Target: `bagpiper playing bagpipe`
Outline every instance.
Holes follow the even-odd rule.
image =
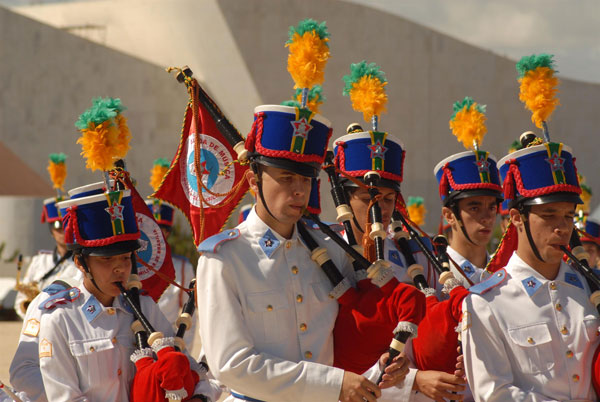
[[[370,401],[381,393],[376,385],[353,373],[328,366],[333,363],[333,326],[338,307],[358,302],[362,294],[353,285],[354,271],[346,269],[348,262],[345,251],[334,245],[321,230],[314,229],[321,223],[314,214],[315,222],[300,221],[309,198],[310,188],[321,167],[331,133],[329,121],[307,108],[309,89],[323,80],[323,69],[329,53],[327,32],[324,24],[307,20],[290,29],[288,68],[300,90],[300,106],[265,105],[256,108],[254,124],[245,142],[245,155],[238,152],[238,161],[250,161],[249,181],[258,201],[243,223],[237,227],[205,240],[198,248],[202,252],[197,275],[199,292],[208,298],[199,305],[200,331],[208,362],[215,376],[231,388],[233,400],[346,400],[353,391]],[[393,363],[381,387],[391,386],[402,378],[404,369]],[[226,121],[214,103],[205,94],[199,99],[214,120]],[[383,347],[376,345],[377,354],[374,360],[368,355],[369,367],[375,364],[392,337],[392,328],[398,324],[398,313],[394,312],[393,323]],[[230,124],[222,124],[220,130],[234,135],[224,135],[230,145],[239,144],[241,137]],[[373,271],[383,287],[392,276],[387,274],[385,266],[376,264]],[[351,254],[361,260],[364,270],[373,266],[352,248]],[[350,338],[359,331],[353,317],[348,317],[355,323],[347,334]],[[348,356],[366,352],[350,346]],[[196,86],[189,73],[184,73],[187,85]],[[370,285],[378,296],[382,294],[378,286]],[[419,320],[418,314],[411,319]]]
[[[487,258],[486,246],[491,236],[491,229],[495,221],[498,205],[502,198],[499,176],[494,156],[480,149],[480,145],[486,132],[484,107],[467,97],[453,105],[454,113],[450,121],[450,127],[457,138],[468,150],[445,158],[435,167],[434,172],[439,184],[439,191],[447,221],[453,225],[452,240],[455,245],[466,245],[467,249],[477,250],[484,258],[479,264],[484,265]],[[462,388],[463,380],[455,376],[460,340],[456,331],[462,315],[462,301],[468,294],[467,287],[480,281],[481,269],[471,262],[454,251],[454,258],[450,258],[446,252],[447,240],[440,236],[437,247],[455,278],[444,291],[450,295],[447,300],[428,299],[427,313],[419,328],[419,337],[412,342],[411,358],[420,371],[441,372],[445,385],[436,390],[450,399],[450,391]]]
[[[183,400],[206,400],[206,396],[218,399],[218,387],[204,378],[205,370],[189,356],[175,350],[172,327],[164,317],[151,297],[139,294],[143,283],[150,284],[148,295],[158,299],[166,285],[162,278],[147,274],[142,279],[138,274],[136,252],[144,241],[146,247],[153,247],[152,239],[146,232],[142,237],[138,224],[143,220],[138,213],[152,217],[124,170],[113,170],[116,160],[124,157],[129,148],[130,134],[122,113],[123,107],[118,99],[94,99],[93,106],[80,116],[77,126],[82,132],[81,142],[88,167],[93,170],[101,170],[104,174],[103,186],[94,185],[88,186],[58,205],[64,217],[65,237],[69,249],[73,251],[76,265],[84,274],[83,284],[54,294],[40,306],[49,311],[42,317],[39,348],[40,366],[48,400],[72,400],[83,397],[93,400],[142,400],[146,401]],[[132,383],[143,383],[143,389],[132,388]],[[161,275],[168,278],[170,273],[166,270]],[[134,343],[139,348],[132,354]],[[162,237],[155,222],[158,233]]]
[[[533,135],[522,135],[523,149],[507,155],[498,162],[511,222],[494,257],[486,269],[493,276],[477,285],[463,303],[462,336],[467,377],[476,400],[597,400],[592,383],[599,370],[593,365],[594,353],[600,343],[598,310],[600,298],[599,281],[586,264],[584,251],[578,246],[579,239],[574,229],[575,206],[581,203],[575,159],[571,148],[562,143],[551,142],[546,121],[558,103],[552,56],[542,54],[525,57],[517,64],[521,86],[520,98],[533,113],[532,120],[544,133],[544,140]],[[563,260],[565,252],[569,257],[568,263]]]

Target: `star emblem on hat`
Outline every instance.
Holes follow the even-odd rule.
[[[551,157],[544,159],[550,164],[552,172],[560,171],[564,172],[564,165],[565,159],[560,157],[557,152],[551,153]]]
[[[120,204],[115,201],[112,205],[106,208],[105,209],[106,212],[110,214],[111,218],[111,221],[119,220],[123,220],[123,212],[124,206]]]
[[[489,173],[489,169],[490,163],[487,159],[482,159],[474,162],[477,167],[479,173]]]
[[[161,208],[160,204],[156,203],[154,203],[152,207],[152,213],[156,215],[160,213]]]
[[[386,151],[387,153],[388,148],[386,147],[378,140],[376,143],[368,146],[371,151],[371,153],[370,158],[373,159],[377,158],[384,159],[385,155]]]
[[[309,132],[313,127],[313,126],[309,124],[307,118],[303,117],[298,120],[297,120],[290,122],[294,130],[293,135],[295,137],[297,136],[306,139]]]

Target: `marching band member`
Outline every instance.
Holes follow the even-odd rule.
[[[480,282],[483,271],[489,259],[486,247],[490,240],[498,211],[498,204],[503,200],[495,157],[488,152],[479,149],[479,144],[486,132],[484,111],[486,106],[477,104],[467,96],[463,101],[454,103],[454,114],[450,124],[453,132],[466,148],[472,149],[449,156],[436,165],[434,172],[439,184],[439,192],[442,203],[442,215],[451,227],[451,235],[447,252],[453,262],[450,267],[456,278],[460,279],[467,289],[471,284]],[[476,125],[466,126],[472,121],[477,121]],[[459,271],[454,263],[461,267]],[[471,119],[472,114],[475,118]]]
[[[562,260],[563,252],[559,247],[568,245],[573,227],[573,220],[580,193],[571,149],[563,144],[545,143],[518,151],[500,160],[498,164],[504,180],[505,194],[511,193],[510,218],[517,236],[517,248],[505,268],[498,271],[488,280],[480,284],[464,302],[462,332],[467,376],[476,400],[486,401],[523,400],[594,400],[596,396],[592,388],[590,370],[593,353],[600,341],[598,312],[588,299],[590,292],[585,280],[570,266]]]
[[[47,312],[42,316],[39,334],[39,353],[41,373],[48,399],[53,401],[90,400],[128,400],[131,382],[135,373],[135,367],[128,357],[133,353],[134,336],[130,328],[134,318],[130,309],[125,303],[116,283],[126,284],[132,269],[135,250],[139,249],[139,236],[129,190],[122,190],[84,197],[59,203],[59,207],[67,212],[65,219],[67,246],[75,253],[75,263],[85,277],[80,285],[54,294],[40,306]],[[173,328],[150,297],[140,296],[142,311],[153,325],[167,336],[174,336]],[[198,383],[195,393],[209,396],[215,400],[218,396],[215,386],[205,380]],[[201,372],[199,365],[189,357],[192,368]]]
[[[563,261],[564,250],[569,245],[573,229],[576,206],[581,203],[581,193],[572,151],[564,144],[550,142],[546,120],[559,101],[555,97],[557,80],[554,76],[552,56],[543,54],[523,58],[517,65],[521,83],[521,99],[533,113],[532,119],[544,132],[545,140],[525,137],[524,148],[502,158],[498,164],[503,181],[504,194],[509,201],[511,223],[494,258],[487,268],[492,274],[489,279],[470,289],[471,293],[463,302],[462,334],[466,371],[475,399],[481,401],[597,400],[592,384],[592,359],[600,340],[598,311],[589,299],[591,291],[587,280],[572,266]]]
[[[175,323],[187,299],[187,293],[181,289],[171,284],[164,292],[158,301],[158,305],[163,313],[171,323]],[[145,201],[149,208],[167,241],[172,232],[174,220],[175,209],[167,203],[158,199],[152,199]],[[188,259],[182,256],[172,255],[173,264],[175,271],[175,282],[183,286],[187,286],[195,274],[192,266]],[[170,164],[165,158],[158,158],[154,163],[151,173],[150,185],[157,191],[164,175],[167,171]],[[193,319],[191,327],[187,329],[184,338],[187,349],[191,351],[194,343],[196,330],[197,320]]]
[[[597,268],[598,262],[600,255],[600,225],[595,219],[588,217],[585,224],[585,234],[581,236],[581,241],[583,246],[585,250],[589,256],[588,262],[592,268]]]
[[[63,290],[78,282],[83,278],[73,261],[71,251],[67,250],[60,213],[56,205],[57,201],[64,198],[60,192],[66,177],[65,154],[51,154],[48,168],[54,186],[58,192],[58,196],[45,200],[41,220],[48,223],[50,232],[56,243],[55,251],[41,251],[33,258],[23,281],[26,286],[36,283],[35,288],[41,290],[32,300],[32,294],[27,295],[22,292],[18,293],[15,302],[15,310],[23,319],[23,325],[16,350],[9,369],[11,383],[29,399],[43,402],[47,400],[39,367],[38,348],[40,323],[43,310],[38,308],[42,301],[58,291]]]
[[[60,190],[63,186],[66,175],[66,155],[61,154],[50,154],[48,168],[53,183],[53,187],[57,189],[57,197],[45,198],[41,218],[41,223],[48,223],[50,233],[55,243],[55,250],[43,250],[33,257],[22,279],[22,286],[17,285],[18,291],[15,300],[15,311],[24,320],[29,304],[36,295],[60,276],[75,278],[79,278],[80,274],[73,263],[72,254],[66,247],[60,214],[55,204],[63,198]],[[26,320],[23,329],[28,325]]]

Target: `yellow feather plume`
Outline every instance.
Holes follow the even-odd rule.
[[[153,188],[154,192],[158,191],[159,188],[161,183],[164,176],[167,172],[169,168],[164,166],[158,165],[154,165],[151,170],[150,186]]]
[[[55,163],[50,160],[47,169],[50,175],[51,180],[53,184],[53,189],[59,189],[64,192],[64,184],[67,174],[67,170],[66,163]]]
[[[110,122],[105,122],[96,126],[94,123],[90,123],[88,129],[82,131],[82,135],[76,142],[82,145],[82,150],[81,154],[86,160],[86,167],[93,171],[98,170],[107,171],[113,168],[114,161],[125,157],[129,148],[129,140],[131,136],[125,122],[125,118],[120,118],[118,126]]]
[[[542,122],[547,121],[548,117],[552,114],[556,106],[560,104],[559,100],[556,96],[558,92],[556,88],[559,79],[554,76],[554,70],[548,67],[537,67],[536,69],[526,72],[522,78],[519,78],[520,86],[519,98],[532,113],[532,122],[539,128],[543,128]]]
[[[349,92],[353,110],[363,112],[363,117],[366,121],[370,121],[373,116],[378,116],[385,112],[388,99],[385,89],[387,82],[381,82],[377,77],[366,75],[361,77],[358,81],[352,84],[352,88]]]
[[[314,31],[307,31],[301,35],[297,32],[293,34],[291,41],[285,45],[289,47],[288,64],[287,69],[295,83],[294,88],[310,88],[317,84],[322,84],[324,80],[324,69],[330,55],[330,51],[327,43],[329,38],[322,38]]]
[[[474,142],[480,145],[487,131],[485,123],[486,121],[485,110],[485,106],[479,105],[467,96],[462,102],[455,102],[454,107],[455,113],[449,123],[449,126],[458,141],[463,143],[464,147],[468,149],[474,149]]]
[[[425,216],[427,212],[425,207],[422,203],[420,204],[408,205],[407,208],[410,220],[414,222],[416,224],[420,226],[422,226],[425,222]]]

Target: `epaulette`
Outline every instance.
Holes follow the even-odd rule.
[[[483,281],[477,284],[472,286],[468,289],[470,293],[481,295],[485,294],[487,292],[493,288],[499,285],[507,279],[507,271],[503,268],[493,273],[490,277]]]
[[[53,282],[48,286],[41,291],[52,296],[53,295],[57,293],[66,289],[70,288],[71,286],[65,282],[60,280],[57,280]]]
[[[240,231],[236,228],[232,229],[229,229],[205,239],[197,248],[198,252],[207,252],[216,253],[221,244],[228,241],[236,239],[240,236]]]
[[[39,305],[39,309],[44,310],[49,310],[59,305],[64,305],[72,302],[76,300],[80,297],[81,293],[79,289],[75,287],[65,289],[54,294]]]

